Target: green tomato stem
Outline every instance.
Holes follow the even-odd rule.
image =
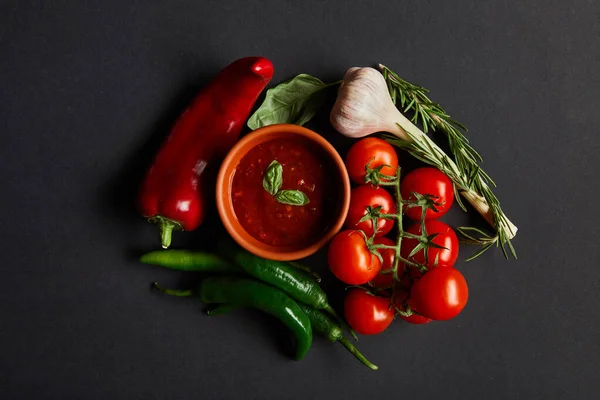
[[[375,249],[390,249],[395,250],[397,247],[397,245],[390,245],[378,244],[374,244],[370,246],[372,247],[370,248]]]
[[[402,214],[400,213],[396,214],[380,214],[379,217],[385,219],[392,219],[397,220],[402,218]]]
[[[392,291],[395,291],[396,287],[400,280],[398,273],[398,267],[400,259],[401,247],[402,239],[404,231],[403,232],[402,209],[403,203],[400,188],[401,173],[401,169],[399,166],[396,174],[397,178],[394,182],[394,185],[398,217],[397,220],[397,227],[398,231],[397,244],[395,249],[395,253],[394,262],[392,268],[393,279],[392,286]]]

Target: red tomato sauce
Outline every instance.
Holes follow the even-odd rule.
[[[299,137],[288,137],[268,141],[257,146],[248,152],[242,159],[236,169],[232,184],[232,200],[235,214],[246,231],[261,242],[276,246],[300,246],[314,242],[331,225],[334,207],[338,206],[339,196],[339,187],[336,174],[323,150],[305,138]],[[309,203],[302,206],[289,205],[280,203],[263,187],[263,174],[273,160],[277,160],[283,167],[283,182],[280,190],[300,190],[308,196]]]

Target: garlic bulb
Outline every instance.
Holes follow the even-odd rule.
[[[396,122],[404,118],[394,105],[389,95],[386,83],[381,73],[374,69],[367,67],[363,68],[353,67],[346,72],[338,92],[337,98],[330,115],[330,121],[334,128],[347,137],[360,138],[376,132],[399,132]],[[409,141],[409,138],[402,132],[402,138]]]

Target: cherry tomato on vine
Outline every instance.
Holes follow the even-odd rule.
[[[439,211],[436,212],[431,209],[427,209],[425,217],[426,220],[438,218],[446,214],[453,204],[454,198],[454,190],[452,181],[442,172],[436,168],[430,167],[422,167],[414,170],[405,175],[401,183],[401,194],[403,199],[416,200],[412,193],[415,192],[424,195],[426,194],[437,197],[432,199],[436,203],[440,203],[434,207]],[[410,207],[405,210],[405,215],[411,219],[417,221],[421,221],[422,211],[422,207]]]
[[[427,262],[425,262],[425,253],[422,249],[412,256],[408,257],[415,247],[420,243],[417,239],[407,238],[402,239],[401,256],[404,258],[417,263],[425,265],[429,269],[436,266],[435,262],[437,257],[437,267],[442,267],[453,266],[458,257],[459,247],[458,237],[454,231],[449,225],[437,220],[427,220],[425,223],[425,228],[428,236],[434,234],[438,234],[433,238],[432,242],[445,248],[429,247],[427,253]],[[409,227],[406,232],[417,235],[421,235],[421,224],[417,223]]]
[[[393,279],[393,274],[383,274],[379,273],[368,283],[373,287],[380,289],[386,289],[392,287]],[[380,253],[383,259],[383,262],[381,266],[381,271],[389,270],[393,267],[395,256],[395,250],[391,249],[378,249],[377,251]],[[394,246],[397,244],[394,241],[386,237],[376,237],[373,242],[375,244],[381,244],[390,246]],[[402,264],[398,267],[401,268]]]
[[[372,170],[379,166],[384,165],[380,172],[382,174],[392,176],[396,174],[398,166],[398,158],[395,149],[387,141],[374,137],[370,137],[359,140],[349,150],[346,157],[346,165],[350,178],[356,183],[361,184],[365,183],[366,168],[367,164]]]
[[[448,320],[453,318],[461,312],[465,306],[468,300],[468,287],[465,278],[459,271],[452,267],[447,268],[435,268],[425,273],[422,278],[416,281],[413,285],[410,292],[410,304],[423,315],[435,320]]]
[[[375,288],[378,289],[388,289],[392,287],[393,283],[393,278],[392,274],[378,274],[370,281],[369,282],[370,286]]]
[[[352,189],[349,210],[345,222],[345,227],[349,229],[358,229],[363,231],[369,237],[373,236],[374,229],[372,220],[370,219],[360,222],[363,217],[368,214],[368,207],[374,208],[381,207],[379,213],[384,214],[396,214],[396,208],[395,202],[391,195],[384,188],[367,185],[362,185]],[[378,218],[378,229],[376,235],[377,237],[384,236],[390,232],[394,224],[394,220],[390,219]]]
[[[405,303],[409,303],[408,304],[413,312],[413,314],[409,316],[405,316],[398,314],[401,319],[412,324],[426,324],[433,321],[429,318],[419,314],[417,310],[415,309],[409,296],[409,292],[404,290],[400,290],[395,292],[393,296],[393,300],[395,307],[401,310],[405,310]]]
[[[379,273],[376,277],[372,279],[369,283],[370,286],[377,289],[389,289],[393,287],[393,274],[383,274]],[[398,268],[399,268],[400,280],[396,284],[395,288],[404,289],[408,290],[412,283],[413,279],[408,273],[403,270],[402,264],[400,264]]]
[[[432,321],[432,319],[425,317],[422,315],[415,313],[413,313],[413,314],[409,316],[405,316],[399,315],[400,318],[409,323],[414,324],[426,324]]]
[[[352,289],[346,296],[344,304],[344,314],[346,320],[353,330],[360,334],[369,335],[377,334],[382,332],[392,323],[395,313],[394,307],[390,307],[390,299],[385,297],[373,295],[362,289]]]
[[[359,231],[353,230],[346,230],[337,234],[331,242],[328,251],[328,263],[332,272],[338,279],[347,284],[352,285],[358,285],[366,283],[375,277],[381,269],[381,261],[373,254],[372,254],[367,246],[364,234]]]

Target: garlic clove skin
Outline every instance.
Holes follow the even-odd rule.
[[[404,119],[391,100],[385,80],[382,74],[374,68],[366,67],[353,67],[346,72],[338,92],[337,98],[330,115],[330,122],[335,129],[345,136],[353,138],[361,138],[377,132],[397,132],[398,128],[395,122]]]

